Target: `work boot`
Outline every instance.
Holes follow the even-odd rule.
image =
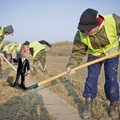
[[[110,102],[110,106],[109,115],[113,120],[115,120],[119,118],[118,109],[118,102],[117,101],[115,102]]]
[[[85,103],[83,115],[82,114],[83,119],[87,119],[91,118],[92,112],[92,107],[93,99],[91,98],[85,98]]]
[[[23,83],[19,86],[23,89],[27,89]]]

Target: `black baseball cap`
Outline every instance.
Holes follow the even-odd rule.
[[[98,16],[98,11],[97,11],[93,9],[89,8],[85,10],[82,14],[80,18],[79,24],[78,25],[78,29],[81,31],[88,31],[98,26],[98,20],[99,14]]]

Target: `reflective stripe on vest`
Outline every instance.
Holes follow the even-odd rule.
[[[33,52],[33,57],[34,59],[37,54],[38,53],[40,53],[38,52],[46,48],[45,47],[45,46],[38,42],[38,41],[34,41],[36,42],[30,43],[29,48],[33,48],[34,54]]]
[[[2,27],[0,31],[0,36],[3,35],[4,28]],[[4,42],[4,37],[0,43],[0,48],[1,48]]]
[[[106,55],[110,54],[114,52],[117,52],[119,48],[119,43],[117,34],[116,29],[116,25],[114,20],[112,16],[113,15],[108,15],[104,17],[105,19],[104,25],[106,33],[108,39],[110,44],[103,48],[97,49],[93,49],[92,45],[91,45],[89,36],[86,35],[80,32],[81,41],[86,45],[87,45],[89,49],[88,50],[88,54],[90,54],[94,56],[99,56],[103,53]]]

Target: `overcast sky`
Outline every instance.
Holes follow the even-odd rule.
[[[59,42],[64,41],[68,41],[72,42],[75,34],[77,30],[77,26],[79,21],[80,16],[85,9],[90,8],[96,9],[98,12],[104,15],[108,14],[115,13],[120,16],[120,0],[1,0],[0,3],[1,7],[0,14],[0,26],[14,25],[13,26],[15,31],[13,36],[7,36],[6,35],[5,40],[9,40],[13,42],[23,43],[25,40],[32,42],[38,40],[43,40],[43,39],[51,43]]]

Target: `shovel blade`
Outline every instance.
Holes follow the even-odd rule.
[[[28,90],[36,89],[38,86],[39,88],[38,83],[37,83],[31,86],[27,87],[27,91]]]

